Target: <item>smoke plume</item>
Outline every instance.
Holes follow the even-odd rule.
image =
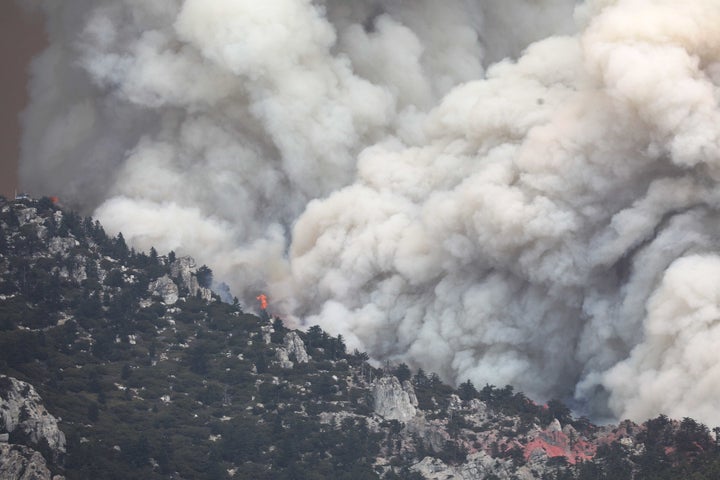
[[[356,0],[153,0],[36,0],[48,19],[50,46],[34,63],[30,106],[24,117],[22,183],[30,192],[51,193],[99,218],[111,232],[121,231],[134,246],[193,255],[249,303],[261,292],[269,293],[270,309],[301,325],[318,324],[379,360],[391,359],[436,372],[449,381],[515,385],[536,399],[569,399],[580,413],[641,419],[663,412],[719,425],[720,370],[714,355],[720,339],[720,107],[720,4],[715,0],[518,0]]]

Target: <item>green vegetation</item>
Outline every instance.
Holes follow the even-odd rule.
[[[410,467],[428,455],[451,465],[463,464],[471,451],[481,449],[516,468],[526,463],[519,437],[548,427],[555,420],[573,427],[576,437],[594,438],[599,429],[585,418],[574,419],[569,408],[557,399],[540,406],[509,386],[478,386],[466,379],[456,390],[441,381],[440,376],[401,364],[375,368],[364,351],[348,353],[345,341],[314,326],[299,334],[311,359],[303,364],[291,353],[292,368],[282,368],[276,358],[289,332],[280,319],[244,313],[239,302],[204,301],[180,284],[181,299],[171,306],[147,291],[151,281],[170,273],[175,254],[139,253],[129,248],[121,234],[109,238],[99,223],[70,212],[60,212],[48,199],[0,203],[0,372],[34,384],[49,411],[58,418],[68,440],[65,464],[52,467],[68,479],[184,478],[201,479],[247,478],[258,479],[421,479]],[[623,425],[637,441],[631,444],[615,441],[600,445],[593,460],[569,465],[565,457],[551,458],[542,479],[720,479],[720,445],[707,427],[689,418],[677,422],[661,416],[642,425]],[[373,415],[372,381],[389,373],[412,386],[426,421],[444,429],[439,441],[408,433],[402,423]],[[212,269],[204,265],[193,273],[202,288],[213,285]],[[479,403],[491,413],[482,425],[467,419]],[[480,442],[482,435],[495,440],[489,446]],[[0,381],[0,397],[8,388]]]
[[[190,296],[169,307],[146,293],[150,280],[169,273],[170,258],[160,257],[153,248],[148,256],[128,248],[121,234],[110,239],[98,223],[65,211],[58,222],[52,203],[25,201],[0,213],[0,246],[4,255],[0,261],[7,273],[0,278],[0,292],[7,296],[0,304],[0,372],[34,384],[49,410],[62,419],[61,428],[69,438],[64,473],[68,479],[166,478],[175,472],[183,478],[205,479],[228,478],[227,470],[235,470],[237,478],[377,478],[372,464],[379,448],[378,434],[371,433],[364,419],[346,418],[340,425],[320,423],[318,413],[336,409],[335,400],[348,396],[347,373],[348,358],[342,337],[333,337],[316,327],[302,337],[308,342],[312,363],[291,369],[279,369],[264,338],[263,327],[272,325],[214,297],[212,303]],[[273,344],[280,345],[288,331],[277,318],[271,335]],[[48,238],[68,239],[66,250],[55,254],[48,253]],[[201,287],[212,285],[212,271],[204,265],[195,273]],[[37,208],[34,220],[19,227],[18,209]]]

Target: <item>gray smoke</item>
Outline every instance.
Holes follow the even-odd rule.
[[[440,373],[447,381],[516,385],[532,397],[572,399],[580,412],[642,419],[662,412],[719,424],[720,371],[714,353],[720,339],[720,189],[720,4],[715,0],[544,0],[352,1],[250,0],[38,0],[49,21],[50,48],[33,64],[32,103],[26,113],[21,180],[31,192],[52,193],[98,217],[111,232],[121,231],[136,247],[192,254],[248,301],[261,291],[269,293],[272,309],[298,325],[318,324],[380,360],[391,359]]]

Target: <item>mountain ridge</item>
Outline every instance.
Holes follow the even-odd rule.
[[[69,479],[90,478],[362,478],[611,479],[675,478],[690,471],[699,478],[719,478],[720,448],[707,427],[688,418],[678,421],[661,416],[640,425],[626,420],[617,425],[597,426],[585,418],[574,418],[568,408],[557,399],[540,406],[509,386],[476,388],[469,380],[456,389],[442,383],[436,374],[410,370],[405,364],[374,367],[365,352],[347,352],[342,336],[332,337],[315,325],[304,332],[287,329],[281,320],[262,309],[258,315],[245,312],[239,301],[224,303],[210,288],[212,271],[186,257],[137,252],[127,246],[121,234],[111,239],[98,222],[59,208],[50,198],[0,201],[0,374],[34,386],[67,439],[66,456],[44,455],[52,473]]]

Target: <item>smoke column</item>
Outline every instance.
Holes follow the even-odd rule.
[[[111,232],[121,231],[134,246],[194,255],[249,303],[261,292],[268,292],[272,307],[300,325],[318,324],[379,360],[390,359],[437,372],[447,381],[515,385],[537,400],[560,397],[591,416],[642,419],[661,413],[719,424],[720,366],[715,352],[720,341],[720,108],[720,4],[715,0],[464,1],[222,0],[38,0],[47,17],[50,46],[33,64],[32,103],[26,112],[21,171],[22,186],[31,192],[52,193],[98,217]]]

